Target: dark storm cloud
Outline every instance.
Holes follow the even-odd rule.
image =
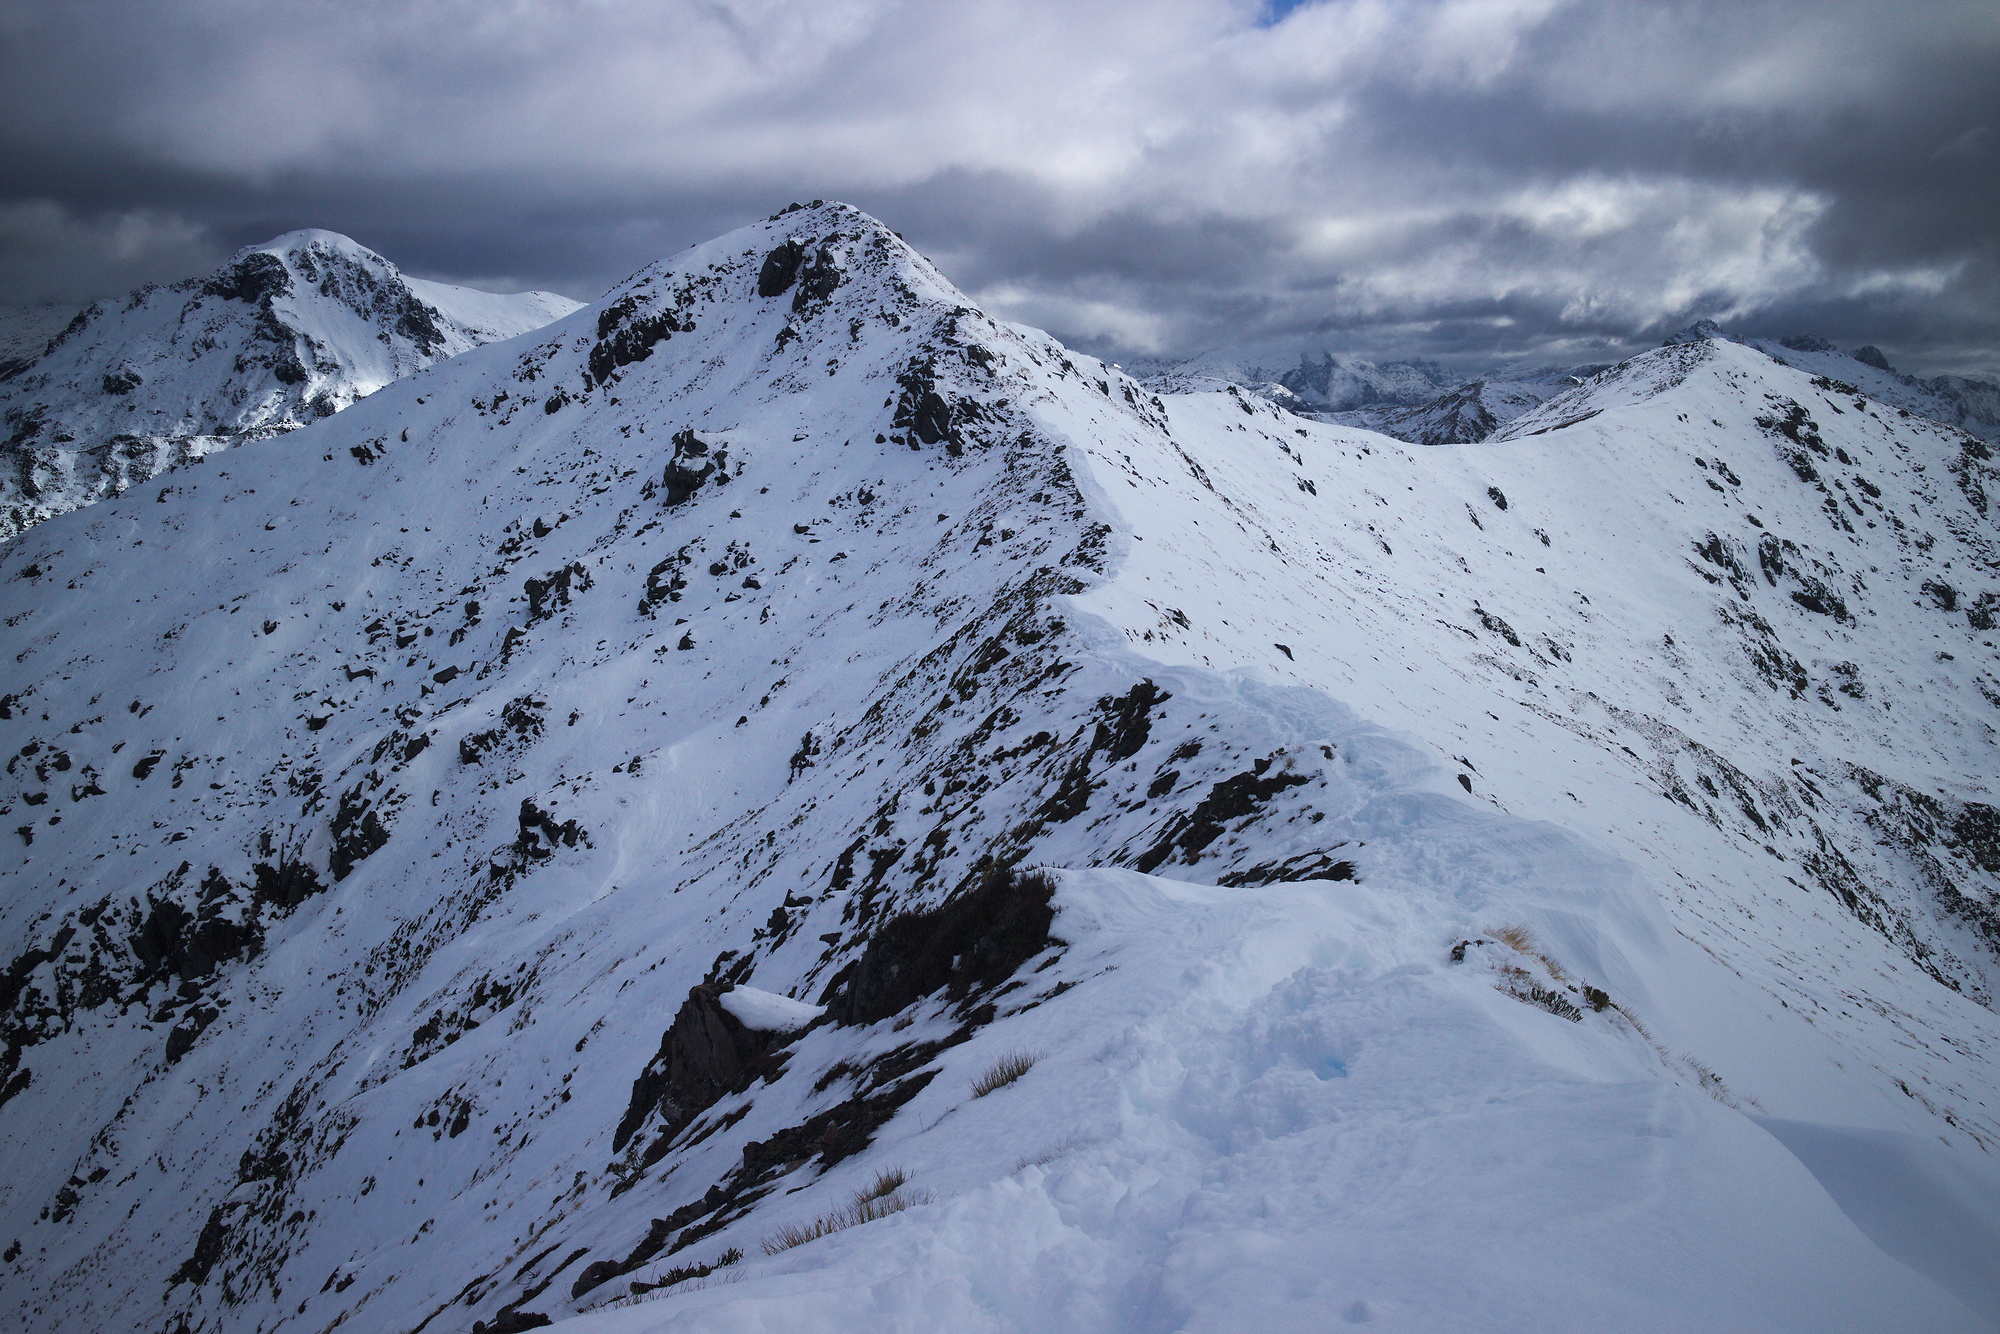
[[[1124,359],[1225,347],[1280,358],[1310,347],[1466,361],[1603,356],[1705,315],[1752,333],[1816,330],[1843,342],[1875,341],[1919,367],[2000,372],[2000,11],[1989,3],[1558,0],[1154,0],[993,0],[973,7],[904,0],[340,0],[13,0],[0,11],[0,301],[86,298],[209,266],[234,247],[301,224],[341,229],[427,276],[593,294],[643,264],[798,198],[844,198],[885,218],[994,311]]]

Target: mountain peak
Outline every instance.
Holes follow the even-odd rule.
[[[13,366],[0,383],[0,451],[10,466],[0,470],[0,539],[243,440],[280,434],[338,411],[384,385],[481,344],[526,332],[576,308],[577,303],[546,293],[500,295],[407,278],[388,260],[338,232],[303,228],[242,249],[209,276],[166,286],[146,285],[119,301],[100,301],[76,317],[39,357]]]
[[[313,251],[340,255],[358,261],[393,269],[394,265],[378,253],[342,233],[322,228],[303,228],[289,231],[264,242],[243,247],[236,253],[237,260],[253,252],[287,256]]]
[[[1665,338],[1660,346],[1672,346],[1705,341],[1727,341],[1729,337],[1714,320],[1705,318]]]

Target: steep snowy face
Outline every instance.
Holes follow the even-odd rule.
[[[10,376],[40,356],[46,349],[49,342],[77,315],[76,307],[52,303],[0,307],[0,379]]]
[[[276,435],[331,414],[391,382],[484,343],[519,335],[572,311],[577,303],[543,291],[504,296],[406,278],[389,261],[336,232],[303,229],[244,250],[209,278],[138,289],[121,301],[97,303],[76,316],[40,356],[13,367],[0,382],[0,537],[150,479],[173,465],[248,440]]]
[[[28,532],[0,558],[0,615],[21,645],[0,675],[1,804],[19,851],[1,871],[0,1262],[30,1327],[204,1331],[621,1329],[1320,1329],[1331,1317],[1413,1329],[1686,1328],[1692,1288],[1710,1324],[1747,1329],[1981,1328],[1990,1209],[1955,1195],[1995,1142],[1992,780],[1989,462],[1957,434],[1843,397],[1740,347],[1666,348],[1521,418],[1507,442],[1439,451],[1294,417],[1240,392],[1153,397],[1122,373],[986,317],[878,222],[825,204],[792,210],[659,264],[535,338],[476,349],[309,427]],[[1837,1168],[1893,1160],[1895,1189],[1868,1195]]]

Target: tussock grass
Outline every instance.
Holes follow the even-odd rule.
[[[856,1193],[850,1205],[804,1223],[788,1225],[763,1241],[762,1248],[766,1255],[775,1255],[847,1228],[884,1218],[911,1207],[935,1202],[936,1195],[928,1190],[904,1191],[908,1176],[901,1168],[889,1168],[879,1173],[874,1181]]]
[[[1494,938],[1517,952],[1538,959],[1556,980],[1566,982],[1571,980],[1561,965],[1548,955],[1540,950],[1533,933],[1525,926],[1517,923],[1505,926],[1490,933]]]
[[[877,1174],[875,1180],[856,1195],[856,1204],[881,1199],[893,1194],[909,1181],[907,1173],[902,1168],[885,1168]]]
[[[1018,1080],[1040,1059],[1043,1053],[1034,1053],[1016,1050],[1003,1055],[997,1063],[972,1082],[973,1097],[983,1097]]]

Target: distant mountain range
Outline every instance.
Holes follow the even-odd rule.
[[[1218,354],[1145,366],[1142,378],[1160,392],[1181,392],[1233,383],[1299,414],[1372,430],[1414,443],[1438,445],[1481,441],[1548,399],[1611,368],[1608,363],[1527,368],[1507,367],[1468,381],[1432,360],[1378,362],[1323,353],[1302,356],[1297,365],[1281,371]],[[1986,441],[2000,440],[2000,384],[1958,376],[1922,378],[1896,373],[1880,350],[1868,345],[1844,352],[1817,336],[1803,335],[1778,340],[1734,338],[1706,319],[1666,339],[1663,346],[1714,339],[1737,342],[1764,352],[1782,363],[1855,385],[1877,400],[1959,428]]]

